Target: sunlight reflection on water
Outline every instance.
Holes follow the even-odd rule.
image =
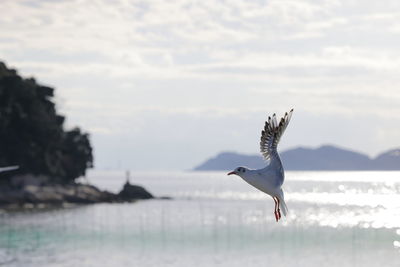
[[[169,201],[155,200],[121,204],[99,204],[68,209],[37,212],[6,213],[0,214],[0,262],[9,266],[144,266],[229,266],[258,265],[303,266],[396,266],[399,255],[400,229],[399,172],[288,172],[285,184],[286,197],[289,210],[288,217],[279,223],[274,223],[272,199],[252,188],[238,178],[227,177],[225,173],[212,172],[208,173],[133,173],[130,181],[143,185],[156,195],[168,195],[175,198]],[[124,172],[91,172],[88,179],[102,188],[117,191],[125,181]]]

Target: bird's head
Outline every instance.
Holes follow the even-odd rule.
[[[246,172],[250,169],[248,169],[245,167],[238,167],[233,171],[229,172],[227,175],[231,175],[233,174],[237,175],[241,177],[246,174]]]

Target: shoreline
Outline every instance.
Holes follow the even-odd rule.
[[[119,193],[112,193],[105,190],[101,190],[94,185],[78,183],[64,184],[47,184],[33,183],[21,184],[17,187],[10,184],[4,184],[0,186],[0,210],[7,211],[32,210],[42,210],[56,208],[67,208],[76,206],[100,203],[115,203],[134,202],[139,200],[154,199],[171,199],[168,197],[155,197],[142,186],[131,184],[127,181]]]

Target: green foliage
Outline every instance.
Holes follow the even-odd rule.
[[[53,182],[62,183],[71,182],[76,178],[85,174],[86,169],[93,166],[92,150],[88,134],[82,133],[79,128],[68,131],[63,130],[64,117],[58,114],[53,101],[54,89],[37,84],[34,79],[24,79],[17,74],[15,70],[7,69],[4,63],[0,62],[0,166],[13,165],[19,165],[21,173],[43,174],[49,176]]]

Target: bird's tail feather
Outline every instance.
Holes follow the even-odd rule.
[[[283,199],[279,202],[282,204],[281,208],[282,206],[282,211],[284,216],[286,217],[288,212],[288,209],[284,200]]]
[[[287,206],[284,200],[283,192],[282,191],[281,196],[278,197],[280,202],[283,214],[286,218],[288,211],[288,210]]]

